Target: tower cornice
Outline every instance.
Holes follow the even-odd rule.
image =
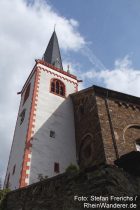
[[[76,76],[67,72],[56,67],[50,64],[43,60],[38,59],[34,61],[36,61],[36,64],[43,64],[43,65],[52,69],[67,76],[72,78],[78,81]]]
[[[40,64],[53,70],[66,76],[72,79],[76,80],[77,83],[81,82],[81,80],[78,80],[76,76],[67,72],[56,67],[50,64],[45,61],[40,59],[36,59],[35,62],[36,62],[31,72],[24,85],[21,91],[16,94],[22,94],[26,88],[30,80],[34,74],[37,69],[38,65]]]

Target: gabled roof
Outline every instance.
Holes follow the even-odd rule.
[[[50,64],[51,64],[56,67],[60,69],[63,69],[61,57],[59,46],[57,36],[55,31],[54,31],[49,42],[45,52],[44,55],[43,60]]]

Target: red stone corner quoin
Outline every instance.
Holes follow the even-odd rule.
[[[40,80],[40,76],[42,69],[44,72],[44,70],[48,72],[46,73],[50,73],[50,71],[41,67],[38,66],[38,64],[42,64],[56,71],[73,79],[75,79],[75,82],[71,81],[71,79],[68,79],[62,76],[57,75],[57,73],[55,73],[55,74],[51,72],[54,76],[67,81],[68,82],[73,83],[75,87],[75,91],[77,91],[78,86],[77,79],[74,75],[70,74],[50,65],[45,62],[40,60],[36,60],[36,67],[34,68],[34,72],[31,73],[33,74],[29,77],[30,79],[34,76],[32,75],[35,74],[35,79],[33,92],[31,108],[30,113],[28,129],[27,133],[26,142],[26,146],[25,148],[23,160],[22,167],[20,182],[20,187],[23,187],[28,185],[28,183],[26,183],[26,179],[29,179],[29,174],[27,173],[30,169],[30,167],[26,164],[29,162],[31,162],[31,158],[32,142],[32,136],[34,135],[34,131],[36,114],[36,109],[38,101],[38,96],[39,92],[38,92]],[[26,83],[26,88],[25,86],[23,90],[26,90],[27,84],[30,82],[27,79],[28,83]],[[22,94],[23,94],[23,92],[22,90]]]
[[[33,89],[32,103],[30,113],[29,123],[28,128],[26,140],[26,144],[24,152],[24,156],[22,166],[21,176],[20,181],[20,187],[23,187],[27,185],[26,181],[25,183],[26,178],[29,178],[29,174],[26,174],[27,170],[29,170],[29,166],[27,166],[27,162],[30,162],[31,156],[31,151],[32,145],[31,140],[32,142],[32,136],[34,133],[33,129],[35,125],[34,124],[35,119],[34,119],[36,115],[35,113],[37,104],[38,91],[40,78],[39,79],[40,73],[40,71],[36,68],[35,74],[34,91]]]

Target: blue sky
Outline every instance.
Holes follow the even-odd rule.
[[[117,58],[122,58],[129,54],[132,58],[135,67],[140,69],[140,61],[139,57],[140,51],[139,44],[140,46],[140,1],[138,0],[106,0],[108,1],[100,0],[93,0],[83,1],[79,0],[73,1],[75,0],[67,1],[63,0],[59,1],[57,0],[53,0],[48,2],[62,15],[68,18],[76,19],[79,23],[79,30],[83,37],[84,36],[86,41],[89,42],[89,45],[93,52],[102,61],[106,68],[113,68],[114,62]]]
[[[54,28],[54,24],[56,24],[56,32],[58,36],[62,54],[63,64],[66,70],[68,64],[70,64],[71,73],[77,75],[79,79],[83,79],[83,83],[80,85],[80,89],[88,87],[94,84],[106,87],[112,89],[139,96],[140,84],[140,11],[140,0],[134,0],[73,0],[69,1],[63,0],[50,0],[46,1],[40,0],[29,1],[23,0],[0,0],[0,6],[1,10],[0,17],[0,24],[1,28],[0,35],[0,94],[1,101],[0,106],[0,118],[1,122],[0,127],[1,139],[2,147],[0,147],[0,176],[4,177],[13,135],[20,98],[16,95],[21,89],[29,74],[33,67],[35,58],[41,58],[44,52]]]
[[[120,60],[120,65],[126,61],[128,65],[125,69],[133,71],[127,71],[126,75],[128,75],[129,79],[124,78],[124,82],[129,83],[131,79],[135,77],[133,72],[136,72],[136,78],[139,74],[140,64],[139,54],[140,56],[140,47],[139,49],[140,41],[140,4],[140,0],[116,0],[109,0],[105,1],[103,0],[73,1],[75,0],[70,1],[60,0],[62,1],[53,0],[51,1],[46,1],[59,13],[63,16],[69,19],[75,19],[79,24],[78,30],[80,34],[84,37],[86,44],[91,53],[93,58],[94,62],[90,62],[87,56],[82,56],[81,50],[77,52],[79,53],[68,52],[64,55],[62,50],[63,59],[67,59],[67,56],[70,55],[70,58],[73,63],[79,63],[79,66],[75,66],[83,72],[90,72],[95,70],[98,71],[102,71],[102,66],[96,62],[96,58],[102,63],[107,70],[109,69],[111,77],[117,76],[114,78],[119,79],[125,75],[119,75],[121,76],[116,75],[116,66],[115,63]],[[112,86],[110,82],[106,81],[105,77],[97,76],[93,75],[92,79],[88,77],[84,77],[84,86],[86,87],[94,83],[98,85],[104,86],[121,91],[131,94],[135,94],[135,88],[137,88],[137,96],[139,95],[138,91],[138,87],[132,87],[127,87],[122,83],[119,88],[117,86],[118,81],[115,81],[116,85]],[[118,67],[120,71],[120,67]],[[112,79],[112,83],[114,82]]]

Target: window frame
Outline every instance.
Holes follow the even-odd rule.
[[[31,83],[29,83],[26,89],[24,95],[23,104],[23,106],[29,97],[31,88]]]
[[[12,175],[16,174],[15,173],[16,167],[16,163],[13,167]]]
[[[55,134],[56,135],[54,130],[50,130],[50,138],[55,138]]]
[[[55,162],[54,165],[54,172],[56,173],[60,173],[60,164],[57,162]]]
[[[26,109],[23,109],[20,114],[19,116],[20,118],[20,124],[21,126],[24,121],[26,112]]]
[[[60,80],[56,78],[52,78],[50,82],[50,93],[51,93],[64,98],[66,97],[66,88],[64,83]]]

